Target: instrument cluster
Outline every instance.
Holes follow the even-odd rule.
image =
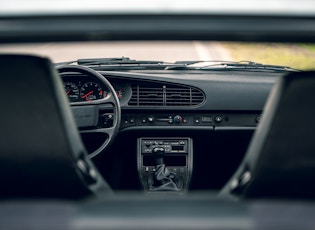
[[[107,96],[107,91],[101,87],[98,83],[94,82],[86,82],[84,83],[80,82],[66,81],[65,83],[64,81],[64,86],[66,94],[70,102],[71,102],[91,101],[100,99],[108,97]]]
[[[70,103],[83,102],[88,102],[103,99],[108,96],[110,92],[101,80],[85,76],[80,76],[64,75],[63,78],[64,89]],[[130,86],[124,83],[121,83],[110,80],[110,82],[115,90],[117,96],[121,103],[127,103],[131,96],[131,90]]]

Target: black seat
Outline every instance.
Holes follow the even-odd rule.
[[[0,118],[0,128],[1,132],[0,145],[0,199],[15,198],[37,198],[78,199],[87,197],[91,195],[103,195],[111,192],[110,188],[100,175],[89,158],[78,133],[64,90],[61,80],[52,63],[46,58],[24,55],[0,55],[0,105],[1,109]]]
[[[230,196],[238,198],[276,198],[311,199],[315,199],[315,93],[315,72],[296,72],[289,75],[279,80],[279,81],[272,91],[267,102],[261,121],[250,144],[250,146],[239,168],[220,193],[221,196]]]

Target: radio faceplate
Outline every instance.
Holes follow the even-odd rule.
[[[192,171],[193,159],[193,153],[192,138],[139,138],[138,141],[138,160],[137,158],[139,176],[145,191],[151,192],[155,191],[182,192],[188,190]],[[156,177],[161,172],[159,172],[161,165],[164,167],[163,172],[167,177],[163,180],[156,182]],[[168,180],[172,184],[180,184],[180,186],[167,186]],[[155,186],[154,182],[162,184],[159,186]]]
[[[163,139],[142,139],[141,143],[141,147],[142,151],[143,154],[160,152],[164,152],[164,154],[171,153],[188,153],[188,139],[184,139],[178,140],[180,139],[171,139],[167,140]]]

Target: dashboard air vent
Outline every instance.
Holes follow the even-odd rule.
[[[163,96],[163,88],[158,86],[151,86],[135,85],[137,86],[132,86],[132,97],[130,101],[129,100],[129,105],[134,106],[163,106],[164,101]]]
[[[165,105],[168,106],[190,106],[197,105],[203,102],[203,94],[199,91],[198,90],[187,87],[181,87],[175,86],[177,87],[170,87],[165,89],[165,96],[166,94],[165,101]]]
[[[129,102],[129,106],[160,106],[173,107],[196,106],[201,104],[204,100],[204,94],[200,90],[190,87],[174,85],[169,85],[171,84],[166,85],[162,84],[153,83],[151,84],[138,84],[132,85],[132,96]]]

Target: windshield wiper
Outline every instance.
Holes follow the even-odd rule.
[[[146,61],[148,60],[143,61],[133,60],[127,57],[123,57],[121,58],[104,58],[86,59],[78,59],[77,61],[78,65],[86,65],[84,66],[93,65],[121,65],[132,64],[136,65],[143,64],[161,64],[165,62],[159,61]]]
[[[141,60],[133,60],[127,57],[122,57],[120,58],[103,58],[83,59],[79,59],[76,61],[72,61],[64,63],[58,63],[55,65],[66,64],[72,64],[76,63],[84,66],[99,70],[199,70],[222,71],[234,70],[261,71],[278,71],[282,72],[287,71],[300,71],[287,66],[271,65],[267,65],[259,63],[248,61],[232,62],[234,61],[187,61],[165,62],[161,61]]]
[[[82,65],[88,67],[99,70],[145,70],[149,69],[152,70],[154,69],[163,70],[171,66],[182,66],[182,64],[178,64],[160,61],[144,60],[133,60],[127,57],[123,57],[119,58],[106,58],[84,59],[79,59],[75,62],[79,65]]]
[[[170,66],[174,66],[174,63],[168,63],[161,61],[142,60],[140,61],[136,60],[132,60],[126,57],[121,57],[123,58],[103,58],[83,59],[79,59],[75,61],[71,61],[65,62],[55,63],[55,66],[68,65],[76,64],[79,65],[84,66],[95,69],[110,70],[124,70],[133,69],[131,70],[138,69],[165,69]]]
[[[167,69],[176,70],[187,70],[192,69],[197,70],[195,69],[202,70],[225,70],[223,71],[230,70],[244,70],[265,71],[301,71],[287,66],[273,65],[268,65],[260,63],[249,61],[242,61],[238,62],[228,61],[181,61],[179,62],[175,62],[179,64],[184,64],[184,66],[173,66],[167,67]]]
[[[144,60],[133,60],[127,57],[123,57],[121,58],[107,58],[85,59],[78,59],[77,61],[78,65],[82,65],[96,69],[100,69],[105,70],[103,69],[112,70],[142,70],[146,69],[155,70],[163,70],[168,68],[169,67],[178,67],[183,65],[184,64],[179,64],[167,62],[160,61]]]

